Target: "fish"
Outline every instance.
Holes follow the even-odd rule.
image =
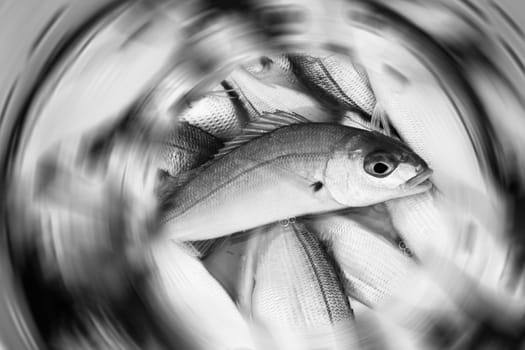
[[[396,243],[375,232],[365,225],[355,220],[348,214],[327,214],[303,219],[306,227],[316,234],[323,243],[341,271],[346,293],[350,298],[382,315],[399,326],[417,334],[421,334],[435,330],[437,322],[458,326],[465,326],[467,319],[451,298],[440,289],[426,269],[420,266],[418,260],[412,257],[405,242]]]
[[[199,350],[220,349],[256,349],[250,325],[247,320],[243,317],[230,297],[219,283],[211,276],[202,263],[185,245],[172,241],[166,241],[150,245],[143,263],[149,271],[141,285],[137,287],[138,292],[151,314],[164,337],[175,347],[180,346],[181,337],[186,343],[182,348]]]
[[[309,217],[304,224],[321,239],[341,270],[349,296],[363,304],[369,307],[376,308],[388,301],[395,290],[400,288],[402,283],[414,267],[415,262],[396,245],[392,240],[369,229],[364,225],[355,220],[348,214],[329,214]]]
[[[252,299],[252,318],[266,328],[282,349],[342,349],[353,349],[355,344],[354,323],[352,310],[332,261],[316,236],[310,232],[298,221],[270,224],[263,232],[263,242],[257,261]]]
[[[211,159],[216,152],[222,147],[223,143],[220,139],[186,122],[180,122],[178,126],[164,142],[159,145],[158,166],[160,172],[159,183],[156,191],[161,201],[166,192],[170,182],[174,180],[177,176],[193,169]],[[188,245],[194,249],[194,254],[201,258],[205,257],[221,244],[222,240],[211,240],[209,241],[188,242]]]
[[[276,79],[268,79],[267,75],[260,78],[246,70],[241,68],[236,70],[225,80],[230,88],[236,91],[238,95],[238,103],[243,109],[247,111],[250,120],[255,121],[262,115],[266,113],[273,113],[277,111],[293,112],[300,114],[312,122],[324,122],[337,119],[339,117],[321,105],[313,98],[298,87],[291,87],[283,86],[273,82]]]
[[[284,53],[265,56],[260,57],[257,61],[249,62],[242,67],[255,77],[266,83],[282,86],[291,89],[299,90],[305,92],[306,92],[305,88],[293,72],[293,68],[289,59]]]
[[[289,54],[288,57],[292,64],[293,70],[299,78],[301,82],[309,88],[311,95],[317,97],[326,104],[333,106],[337,106],[341,109],[349,111],[357,111],[366,116],[372,116],[376,107],[376,99],[367,77],[366,71],[348,57],[336,54],[329,54],[314,56],[306,54]]]
[[[454,89],[453,85],[445,81],[434,71],[429,71],[428,66],[410,52],[385,39],[361,30],[356,30],[355,37],[359,61],[366,71],[378,104],[382,106],[389,123],[397,132],[402,140],[424,159],[434,171],[432,180],[436,187],[450,199],[450,205],[454,205],[460,215],[474,218],[490,233],[500,237],[505,230],[506,207],[504,197],[491,177],[477,151],[481,149],[473,132],[467,129],[468,119],[477,117],[468,115],[472,111],[467,104],[458,99],[453,100],[443,88]],[[463,96],[461,91],[455,88],[459,96]]]
[[[203,92],[200,98],[190,102],[186,108],[177,115],[178,119],[197,127],[223,141],[228,140],[238,135],[246,123],[248,118],[245,112],[234,103],[236,97],[231,95],[222,84],[217,84],[211,91]]]
[[[257,228],[246,232],[241,232],[228,236],[221,240],[222,244],[212,251],[202,259],[203,264],[211,275],[218,281],[238,306],[240,311],[249,318],[250,309],[256,262],[259,252],[260,241],[263,233],[261,229]]]
[[[429,64],[405,49],[391,43],[395,40],[386,40],[368,32],[356,30],[355,43],[361,62],[367,71],[376,98],[387,113],[389,122],[393,125],[403,140],[425,159],[435,172],[431,179],[439,193],[429,193],[387,202],[395,226],[413,250],[430,270],[435,269],[435,277],[463,309],[476,317],[488,320],[496,325],[515,325],[525,312],[525,305],[508,293],[499,281],[507,263],[506,256],[513,245],[507,238],[508,228],[508,198],[501,192],[487,168],[479,125],[478,118],[460,87],[455,85],[451,72],[438,64],[432,65],[433,71],[428,70]],[[474,299],[485,305],[481,309]],[[514,105],[509,103],[509,110],[513,110]],[[456,276],[451,284],[451,275]]]
[[[159,161],[158,167],[160,171],[172,177],[175,177],[200,165],[208,160],[222,147],[223,143],[216,137],[203,130],[188,123],[182,122],[169,136],[162,144],[160,148]]]
[[[181,241],[210,239],[264,225],[284,218],[351,207],[370,205],[394,198],[416,194],[428,190],[431,185],[427,180],[432,172],[421,158],[404,145],[382,134],[330,123],[310,123],[301,116],[279,112],[267,116],[245,129],[245,134],[225,146],[213,160],[202,166],[178,184],[174,184],[168,201],[161,203],[161,226],[157,236]]]

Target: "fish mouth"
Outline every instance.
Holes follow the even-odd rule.
[[[433,173],[433,170],[429,168],[425,169],[425,170],[411,178],[402,186],[405,188],[413,188],[423,183],[428,180]]]

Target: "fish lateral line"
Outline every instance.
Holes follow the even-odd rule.
[[[245,159],[253,162],[255,164],[251,167],[246,169],[235,176],[217,185],[217,187],[210,191],[205,195],[200,198],[193,204],[181,212],[164,217],[163,222],[165,223],[187,212],[204,200],[221,190],[225,187],[233,183],[240,178],[262,167],[268,166],[277,161],[283,158],[291,157],[299,155],[310,155],[314,156],[327,154],[324,152],[320,152],[302,153],[295,152],[275,157],[275,158],[262,162],[252,159]],[[181,176],[188,182],[183,182],[179,184],[175,184],[176,187],[172,189],[172,193],[169,194],[171,198],[176,197],[179,190],[183,188],[193,177],[201,173],[204,169],[197,168],[189,171]],[[290,169],[273,164],[275,169],[281,170],[285,173],[291,174],[294,177],[304,181],[310,183],[311,179],[304,177]],[[214,162],[213,158],[209,163],[210,167]],[[206,164],[202,165],[206,167]],[[200,170],[195,172],[194,170]],[[176,180],[178,183],[179,179]]]

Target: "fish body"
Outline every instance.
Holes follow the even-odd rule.
[[[243,67],[251,74],[266,83],[277,85],[296,90],[301,90],[305,88],[293,72],[293,68],[290,61],[286,55],[281,54],[279,55],[273,55],[261,57],[255,62],[251,62]]]
[[[301,224],[291,223],[285,226],[278,223],[270,226],[264,234],[265,243],[261,249],[257,263],[252,301],[252,315],[255,321],[263,324],[279,343],[285,343],[283,349],[317,349],[320,344],[327,349],[351,349],[354,340],[353,329],[353,313],[331,259],[315,235],[306,230]]]
[[[192,252],[185,246],[172,241],[168,242],[158,242],[150,247],[147,262],[150,272],[144,285],[140,289],[140,293],[165,337],[179,348],[181,339],[186,344],[181,348],[198,350],[219,349],[256,349],[250,327],[220,284],[210,275],[200,260],[193,256]]]
[[[259,251],[260,242],[262,233],[260,229],[255,229],[248,232],[243,232],[227,237],[216,239],[222,243],[202,260],[204,265],[210,273],[223,287],[237,304],[242,311],[249,314],[255,269],[256,262]],[[202,242],[201,240],[194,243]]]
[[[347,294],[353,299],[374,310],[397,325],[419,334],[436,331],[441,326],[462,328],[466,326],[464,315],[449,295],[444,292],[428,272],[409,256],[406,244],[394,244],[350,217],[336,214],[328,214],[306,220],[305,225],[319,237],[335,260],[342,273]],[[357,320],[360,314],[356,314]]]
[[[163,143],[159,157],[159,169],[170,176],[175,177],[181,173],[192,169],[200,165],[210,159],[222,146],[222,142],[212,135],[198,128],[187,123],[180,123],[173,133]]]
[[[357,110],[369,116],[372,116],[376,103],[376,99],[364,70],[360,68],[348,58],[340,55],[313,56],[302,54],[294,54],[289,56],[294,71],[303,83],[309,88],[312,95],[332,106],[338,106],[345,110]]]
[[[259,77],[244,69],[238,69],[231,74],[226,80],[231,87],[237,91],[239,98],[240,105],[246,110],[251,120],[256,120],[262,115],[266,113],[273,113],[277,111],[294,112],[300,114],[310,121],[319,122],[325,122],[334,119],[334,115],[318,103],[314,98],[302,91],[297,87],[290,87],[277,84],[275,78],[266,76]]]
[[[376,308],[387,301],[406,279],[413,268],[415,263],[396,246],[392,242],[377,234],[348,216],[335,214],[328,214],[310,219],[306,223],[307,227],[317,234],[326,245],[330,253],[338,264],[346,283],[347,291],[351,297],[372,308]]]
[[[163,143],[160,147],[159,162],[158,166],[161,173],[160,181],[157,190],[158,196],[162,199],[165,194],[170,182],[182,173],[189,171],[199,166],[212,158],[215,153],[222,147],[223,143],[216,137],[205,131],[186,122],[181,122],[174,131]],[[200,257],[204,257],[216,248],[222,242],[215,240],[188,243],[188,245],[194,249],[194,254]]]
[[[216,137],[221,140],[227,140],[233,138],[242,130],[247,118],[243,111],[234,104],[232,96],[225,92],[223,86],[219,85],[206,95],[195,101],[191,102],[189,106],[179,114],[179,119],[197,127]]]
[[[169,200],[164,204],[163,231],[165,236],[180,240],[196,240],[213,238],[253,228],[289,217],[338,209],[350,206],[364,206],[403,196],[410,195],[428,190],[430,184],[425,181],[431,173],[423,160],[404,145],[381,134],[334,124],[311,123],[297,122],[266,132],[239,145],[204,166],[180,186],[173,189]],[[289,115],[275,115],[265,124],[258,124],[262,128],[269,126],[281,117],[288,121]]]

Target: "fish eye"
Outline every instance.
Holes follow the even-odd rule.
[[[389,170],[390,166],[388,164],[381,162],[377,162],[379,163],[374,164],[373,169],[375,173],[379,174],[383,174],[387,172]]]
[[[381,152],[371,154],[365,158],[364,165],[364,170],[369,174],[375,177],[384,177],[390,174],[396,169],[398,162],[394,160],[391,156],[386,153]]]

